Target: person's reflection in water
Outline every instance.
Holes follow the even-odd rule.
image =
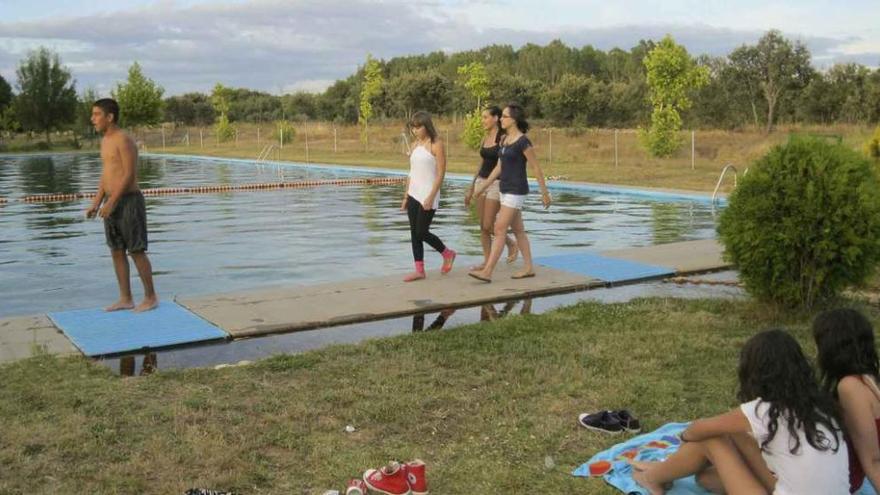
[[[135,376],[136,364],[136,356],[131,355],[120,358],[119,362],[120,368],[120,376],[130,377]],[[157,357],[156,353],[149,353],[144,356],[141,368],[140,375],[143,376],[151,374],[157,370]]]
[[[481,312],[480,321],[493,321],[502,318],[511,312],[515,308],[519,301],[507,301],[500,310],[497,310],[493,304],[486,304],[481,307]],[[521,315],[531,314],[532,298],[522,300],[522,306],[520,312]]]
[[[441,311],[433,322],[425,329],[424,325],[425,323],[425,313],[413,315],[412,332],[437,330],[442,328],[448,320],[455,312],[457,310],[450,308],[448,308]]]

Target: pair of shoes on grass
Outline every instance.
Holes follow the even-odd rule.
[[[363,482],[371,492],[389,495],[427,495],[428,491],[425,473],[427,467],[420,459],[403,464],[393,461],[381,469],[371,469],[366,471],[363,476]],[[349,495],[360,495],[357,491],[346,494]]]
[[[634,417],[628,410],[617,410],[615,411],[608,410],[590,414],[586,413],[580,414],[578,418],[578,423],[589,430],[612,434],[618,434],[624,432],[636,433],[641,430],[639,420]]]

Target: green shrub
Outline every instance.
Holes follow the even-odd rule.
[[[651,123],[648,129],[641,129],[640,136],[643,145],[653,157],[668,157],[674,154],[681,147],[683,140],[679,132],[681,128],[682,122],[679,113],[674,109],[669,107],[655,109],[652,113],[651,118]]]
[[[730,197],[728,206],[721,215],[717,231],[726,249],[725,257],[736,264],[748,291],[760,299],[791,307],[809,308],[833,299],[846,287],[864,282],[872,273],[880,257],[880,185],[872,164],[860,154],[842,145],[814,138],[792,137],[788,143],[776,147],[755,163]]]
[[[461,135],[461,139],[471,150],[479,150],[485,135],[485,130],[482,125],[482,112],[478,109],[476,109],[466,115],[464,121],[464,127]]]
[[[864,148],[868,156],[876,160],[880,160],[880,126],[878,126],[869,140],[865,144]]]
[[[283,143],[289,143],[293,142],[296,132],[294,127],[292,123],[286,120],[280,120],[275,122],[275,123],[272,135],[272,139],[279,140],[283,131]]]
[[[235,138],[236,131],[235,127],[230,124],[228,118],[225,114],[221,114],[215,125],[215,131],[217,134],[217,138],[219,142],[226,142]]]

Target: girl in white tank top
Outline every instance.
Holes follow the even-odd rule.
[[[410,171],[407,181],[406,193],[401,205],[401,210],[407,211],[410,226],[412,250],[416,270],[403,278],[406,283],[426,278],[424,263],[424,243],[428,244],[442,255],[443,261],[440,273],[445,274],[452,270],[456,252],[448,248],[437,236],[430,232],[430,225],[434,215],[439,206],[439,195],[446,169],[446,163],[443,146],[439,139],[429,114],[425,112],[417,112],[412,119],[411,128],[416,139],[416,144],[410,152]]]
[[[410,154],[410,162],[409,185],[407,193],[421,203],[423,207],[430,206],[426,209],[436,210],[439,206],[439,194],[434,195],[433,201],[431,205],[425,205],[425,201],[431,195],[437,176],[437,161],[434,155],[422,144],[417,144]]]

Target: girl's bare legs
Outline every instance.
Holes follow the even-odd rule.
[[[722,485],[726,493],[730,495],[767,495],[772,492],[767,490],[756,473],[752,471],[742,452],[738,449],[737,445],[730,436],[711,438],[703,442],[708,457],[717,472]]]
[[[483,253],[483,262],[479,265],[472,267],[472,270],[481,270],[485,267],[486,261],[489,257],[491,250],[492,238],[491,240],[492,224],[490,223],[487,229],[487,217],[489,212],[487,211],[486,204],[487,200],[485,195],[481,194],[476,199],[476,208],[477,216],[480,220],[480,237]],[[494,223],[494,217],[490,220]]]
[[[518,247],[523,256],[524,266],[523,270],[514,275],[516,277],[534,273],[530,248],[530,244],[524,228],[524,224],[522,218],[522,214],[521,210],[516,210],[516,214],[511,224]]]
[[[474,270],[482,270],[485,266],[490,254],[494,230],[495,221],[501,205],[499,201],[492,199],[488,199],[485,195],[481,195],[477,200],[477,214],[481,222],[481,242],[483,250],[484,259],[482,264],[473,267]],[[517,246],[513,238],[505,234],[505,240],[508,251],[507,263],[511,263],[516,260],[518,253]]]
[[[677,479],[696,474],[701,485],[715,493],[724,493],[732,495],[766,495],[772,492],[772,487],[765,486],[766,482],[775,485],[775,480],[763,460],[754,458],[754,453],[761,454],[754,441],[747,437],[738,435],[712,438],[701,442],[690,442],[683,444],[679,450],[665,461],[653,463],[632,462],[634,480],[655,495],[664,495],[666,490],[665,485]],[[745,453],[739,449],[741,443]],[[751,441],[752,447],[745,441]]]
[[[768,493],[772,493],[774,491],[777,479],[768,467],[762,455],[758,442],[751,436],[745,433],[738,433],[730,436],[736,447],[743,457],[753,473],[756,475]]]
[[[505,245],[506,232],[510,227],[519,210],[502,205],[495,220],[495,236],[492,242],[490,253],[485,265],[482,270],[475,270],[474,273],[482,278],[491,279],[492,274],[496,265],[500,258]]]
[[[633,468],[633,479],[653,495],[664,495],[666,490],[665,486],[673,481],[703,471],[709,464],[704,449],[700,442],[688,442],[682,444],[678,450],[664,461],[660,462],[645,462],[633,461],[629,463]]]

